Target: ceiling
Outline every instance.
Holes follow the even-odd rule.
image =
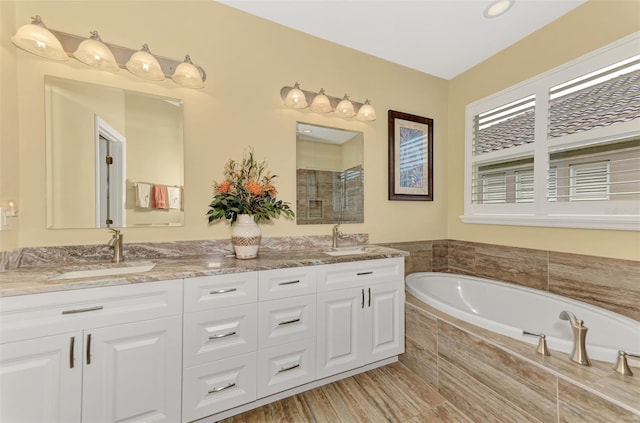
[[[222,3],[268,20],[371,55],[433,75],[447,79],[453,78],[582,4],[587,0],[517,0],[505,14],[494,18],[484,18],[484,11],[493,0],[216,0]]]

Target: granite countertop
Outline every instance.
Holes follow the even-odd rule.
[[[54,265],[22,267],[0,273],[0,297],[118,285],[122,285],[212,275],[316,265],[408,256],[408,252],[375,245],[365,245],[363,253],[350,255],[334,256],[326,254],[327,248],[291,250],[261,251],[256,259],[240,260],[230,255],[221,254],[177,257],[125,261],[119,264],[104,262],[96,262],[59,266]],[[143,273],[136,273],[83,277],[72,279],[61,279],[60,275],[67,272],[93,269],[130,267],[154,263],[153,269]]]

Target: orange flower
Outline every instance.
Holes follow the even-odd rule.
[[[274,197],[277,195],[277,191],[273,185],[268,184],[264,187],[264,191],[269,195],[272,197]]]
[[[227,193],[228,192],[231,185],[229,181],[226,180],[221,183],[220,184],[218,188],[218,192],[221,194]]]
[[[251,182],[247,182],[245,186],[252,195],[259,195],[263,193],[263,188],[260,184],[256,182],[250,181]]]

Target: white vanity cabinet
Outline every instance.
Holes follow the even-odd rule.
[[[400,354],[404,352],[404,262],[402,258],[383,259],[318,266],[318,288],[317,301],[318,317],[317,340],[317,377],[322,378],[346,371],[383,359]]]
[[[174,422],[180,419],[182,282],[178,281],[157,282],[0,298],[0,330],[2,337],[0,348],[0,420],[8,422],[94,422],[133,421]]]

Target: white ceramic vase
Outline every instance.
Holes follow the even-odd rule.
[[[236,258],[241,259],[251,259],[257,256],[261,240],[261,231],[258,225],[255,223],[253,215],[245,214],[239,214],[236,221],[231,228],[231,238],[235,253]]]

